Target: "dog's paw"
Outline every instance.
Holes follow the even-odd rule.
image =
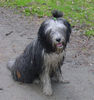
[[[67,80],[62,79],[64,78],[60,78],[58,81],[63,84],[68,84],[71,83]]]
[[[39,84],[41,82],[37,79],[32,82],[35,84]]]
[[[69,84],[70,83],[67,79],[66,81],[63,77],[58,77],[57,82],[65,84]]]
[[[51,96],[53,93],[51,88],[45,88],[44,87],[43,92],[46,96]]]

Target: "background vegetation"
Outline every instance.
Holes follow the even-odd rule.
[[[22,12],[23,13],[25,13],[25,15],[37,15],[39,17],[47,16],[51,16],[51,13],[50,13],[53,9],[57,9],[61,11],[63,11],[64,15],[64,19],[65,17],[72,25],[73,26],[79,26],[80,31],[83,31],[81,32],[88,36],[94,36],[94,0],[1,0],[0,5],[2,6],[15,8]]]

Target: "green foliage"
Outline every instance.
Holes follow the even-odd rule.
[[[71,24],[74,25],[78,24],[83,25],[83,23],[87,26],[84,26],[84,31],[87,31],[84,33],[88,36],[92,36],[90,35],[94,36],[94,0],[5,0],[7,1],[3,2],[3,4],[8,6],[15,7],[21,10],[21,12],[26,13],[24,14],[29,15],[33,14],[34,16],[34,14],[40,17],[47,16],[51,16],[51,13],[50,13],[53,9],[57,9],[64,12],[64,17],[69,21],[70,21]],[[2,3],[1,4],[2,6]]]
[[[85,34],[86,35],[89,37],[94,36],[94,29],[89,29],[91,30],[87,30]]]

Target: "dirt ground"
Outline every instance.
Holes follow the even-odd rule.
[[[53,96],[48,97],[48,96],[43,95],[39,85],[35,84],[22,84],[14,81],[11,76],[10,72],[7,70],[6,65],[9,59],[15,58],[17,56],[23,51],[26,45],[30,42],[36,37],[39,26],[43,20],[44,19],[38,19],[36,16],[35,18],[31,17],[24,17],[23,15],[19,14],[15,14],[14,11],[7,9],[1,7],[0,10],[0,100],[94,100],[94,39],[93,37],[89,39],[90,38],[85,37],[80,29],[82,27],[77,26],[73,28],[73,30],[70,41],[67,48],[67,53],[65,61],[63,67],[62,66],[63,75],[65,79],[70,81],[70,83],[68,84],[52,83],[53,88],[54,92]]]

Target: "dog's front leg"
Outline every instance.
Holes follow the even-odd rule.
[[[56,70],[55,76],[55,80],[58,82],[67,84],[65,83],[67,83],[68,85],[69,81],[64,79],[62,73],[61,69],[57,69],[59,70]]]
[[[63,82],[64,80],[63,81],[62,71],[61,73],[59,69],[58,69],[55,74],[56,74],[55,77],[56,75],[56,80],[59,82]]]
[[[49,74],[49,71],[45,71],[41,74],[40,79],[42,83],[43,91],[43,93],[46,95],[52,95],[52,91],[51,82]]]

